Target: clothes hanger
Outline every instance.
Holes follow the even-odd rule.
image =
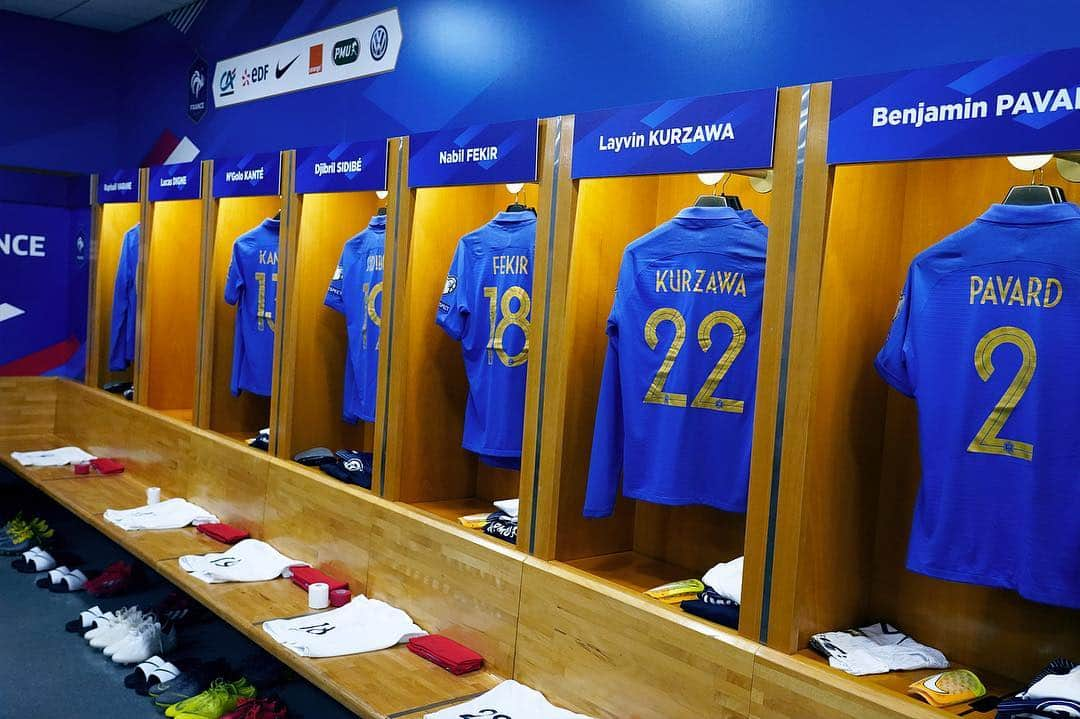
[[[740,198],[738,196],[726,194],[726,185],[733,173],[727,173],[721,184],[721,195],[726,198],[729,207],[736,210],[742,210],[743,208]]]
[[[377,215],[380,216],[386,216],[387,214],[387,208],[385,207],[379,207],[377,211]]]
[[[522,190],[515,194],[515,200],[506,208],[506,212],[530,212],[534,215],[537,214],[536,209],[528,206],[522,203],[520,197]]]
[[[722,194],[718,194],[719,183],[712,185],[712,194],[700,195],[694,203],[694,207],[729,207],[728,197]]]
[[[275,214],[273,219],[276,221],[280,221],[281,217],[282,211],[279,209]]]
[[[1063,201],[1064,193],[1061,188],[1047,185],[1041,183],[1043,170],[1039,169],[1032,172],[1031,184],[1012,186],[1002,203],[1006,205],[1023,205],[1028,206],[1050,204],[1057,204]],[[1037,176],[1040,182],[1036,183]]]

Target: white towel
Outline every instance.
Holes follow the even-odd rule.
[[[459,719],[463,717],[506,717],[514,719],[591,719],[586,716],[553,705],[538,691],[512,680],[506,680],[488,692],[465,703],[424,715],[424,719]]]
[[[724,598],[729,599],[741,605],[741,599],[743,568],[744,558],[740,556],[732,561],[719,564],[706,572],[702,580],[705,585]]]
[[[830,665],[856,676],[922,669],[944,669],[949,667],[948,659],[938,650],[921,644],[887,623],[879,623],[858,629],[822,633],[811,636],[810,644],[814,649],[828,658]]]
[[[268,581],[284,576],[290,576],[289,568],[299,566],[307,566],[307,563],[284,556],[273,547],[265,542],[254,539],[246,539],[234,545],[224,552],[201,555],[185,555],[178,558],[179,566],[196,578],[207,583],[246,582]]]
[[[331,657],[363,653],[387,648],[425,634],[404,611],[378,600],[369,599],[358,594],[351,602],[337,609],[291,619],[273,620],[263,623],[263,629],[278,642],[300,656],[311,657]]]
[[[68,446],[50,450],[22,452],[12,452],[11,456],[23,466],[53,467],[84,462],[97,458],[95,456],[86,452],[80,448],[72,446]]]
[[[104,519],[128,531],[155,529],[175,529],[184,527],[190,524],[198,524],[215,523],[219,521],[217,517],[199,506],[180,498],[173,498],[159,503],[125,510],[108,509],[104,513]]]

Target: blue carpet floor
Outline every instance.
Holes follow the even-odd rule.
[[[173,586],[143,566],[141,570],[145,580],[139,590],[119,598],[96,600],[85,593],[54,594],[35,586],[36,575],[20,574],[9,566],[12,558],[0,557],[0,719],[59,719],[92,717],[134,719],[163,717],[162,710],[123,685],[123,677],[132,670],[113,663],[100,652],[89,647],[79,635],[65,632],[64,624],[95,604],[107,611],[135,604],[147,609],[173,590]],[[61,549],[77,554],[83,561],[81,568],[89,574],[121,559],[140,564],[111,541],[13,475],[0,468],[0,525],[20,510],[46,519],[55,530]],[[210,620],[181,630],[177,648],[168,659],[193,657],[208,660],[223,657],[241,673],[246,658],[262,655],[266,661],[270,656],[222,621],[212,615]],[[295,678],[272,690],[288,704],[291,716],[303,719],[336,719],[354,715],[303,679]]]

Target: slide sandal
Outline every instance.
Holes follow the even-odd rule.
[[[53,569],[57,567],[57,562],[55,558],[43,549],[35,548],[25,553],[22,558],[17,559],[12,562],[12,567],[21,573],[27,574],[45,572]]]
[[[79,617],[68,622],[65,626],[66,631],[72,633],[84,634],[88,631],[96,627],[99,619],[106,617],[106,613],[101,610],[99,606],[95,606],[87,610],[81,611]]]
[[[69,593],[82,590],[88,580],[81,570],[76,570],[67,572],[61,576],[60,581],[49,586],[49,591],[55,593]]]

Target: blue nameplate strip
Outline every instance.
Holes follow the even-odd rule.
[[[150,183],[148,190],[149,201],[185,200],[198,199],[201,194],[201,162],[197,162],[152,166],[149,171]]]
[[[777,93],[774,88],[606,109],[578,114],[575,119],[572,177],[577,178],[716,171],[772,167]]]
[[[828,162],[845,163],[990,155],[1030,154],[1080,149],[1080,50],[1072,49],[834,81],[832,86]]]
[[[468,127],[411,135],[409,145],[409,187],[447,186],[536,181],[537,174],[538,121],[529,120]]]
[[[387,165],[387,140],[376,140],[300,149],[296,150],[296,190],[299,194],[382,190],[386,189]]]
[[[8,202],[65,207],[87,207],[90,202],[90,179],[88,175],[65,175],[0,169],[0,202]]]
[[[280,155],[276,152],[251,154],[235,158],[216,159],[214,163],[213,192],[214,197],[269,196],[280,195]]]
[[[118,169],[99,173],[98,192],[98,201],[102,203],[114,203],[139,202],[139,169]]]

